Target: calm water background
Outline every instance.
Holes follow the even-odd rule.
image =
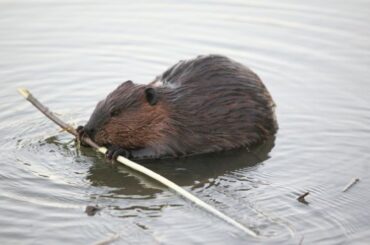
[[[361,0],[347,1],[225,1],[109,1],[39,1],[0,1],[0,136],[0,244],[89,244],[117,236],[116,244],[152,244],[229,243],[298,244],[303,238],[303,244],[370,244],[370,112],[370,2]],[[259,239],[253,239],[146,178],[123,167],[111,167],[102,157],[87,149],[78,151],[71,137],[62,132],[16,93],[16,87],[26,86],[43,102],[69,122],[82,125],[88,118],[96,103],[123,81],[130,79],[139,83],[148,82],[178,60],[209,53],[224,54],[249,66],[259,74],[275,99],[280,128],[272,149],[272,141],[251,153],[239,152],[224,155],[145,165],[176,182],[202,199],[259,233]],[[91,217],[84,213],[86,206],[98,204],[103,210]],[[346,193],[341,191],[353,177],[359,177],[361,181]],[[297,202],[296,197],[309,190],[308,205]]]

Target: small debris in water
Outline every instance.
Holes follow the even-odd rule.
[[[311,193],[307,192],[303,194],[297,198],[298,201],[302,203],[307,205],[308,204],[309,204],[305,199],[306,196],[310,194]]]
[[[90,205],[86,207],[85,212],[85,214],[86,212],[88,216],[94,216],[97,212],[101,210],[103,208],[98,207],[100,206],[94,205],[96,206],[90,206]]]
[[[346,185],[344,189],[343,188],[342,192],[346,192],[348,190],[354,185],[358,182],[359,182],[360,179],[358,178],[353,178],[350,183]]]
[[[144,230],[148,230],[149,228],[146,226],[142,224],[138,223],[136,223],[136,225]]]
[[[113,234],[111,235],[106,239],[102,240],[94,244],[95,245],[107,245],[119,239],[120,237],[120,235],[116,233],[117,234]]]

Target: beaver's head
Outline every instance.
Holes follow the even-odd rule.
[[[163,132],[165,125],[165,119],[167,115],[166,109],[159,93],[156,88],[144,85],[137,85],[130,81],[126,81],[119,86],[104,99],[98,103],[94,111],[84,129],[85,133],[99,145],[117,145],[127,149],[132,149],[142,147],[156,140]]]

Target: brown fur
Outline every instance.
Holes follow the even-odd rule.
[[[140,148],[144,145],[158,142],[164,138],[166,129],[165,118],[168,117],[168,113],[161,104],[154,107],[146,103],[142,97],[143,102],[137,110],[130,110],[115,117],[113,117],[106,123],[105,127],[96,134],[95,140],[103,144],[109,143],[110,144],[115,144],[116,142],[120,142],[120,146],[126,149],[136,149]]]
[[[277,128],[274,112],[274,102],[258,76],[246,67],[225,57],[216,55],[200,56],[195,59],[187,61],[181,61],[172,67],[148,85],[137,85],[129,81],[122,84],[102,101],[97,106],[85,128],[88,133],[99,145],[115,145],[132,151],[133,158],[160,158],[166,156],[182,156],[226,150],[242,147],[248,147],[263,141],[276,132]],[[149,103],[152,97],[148,98],[146,92],[148,88],[155,92],[155,100],[153,106]]]

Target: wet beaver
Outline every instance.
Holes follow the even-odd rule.
[[[178,157],[233,149],[243,147],[249,147],[265,140],[276,132],[277,128],[274,112],[274,103],[269,93],[258,76],[245,66],[226,57],[218,55],[208,55],[189,60],[179,62],[170,68],[147,85],[135,84],[131,81],[127,81],[121,84],[103,100],[98,103],[88,122],[84,127],[80,126],[77,129],[81,138],[85,133],[98,144],[107,146],[108,150],[107,157],[114,160],[119,154],[132,159]]]

